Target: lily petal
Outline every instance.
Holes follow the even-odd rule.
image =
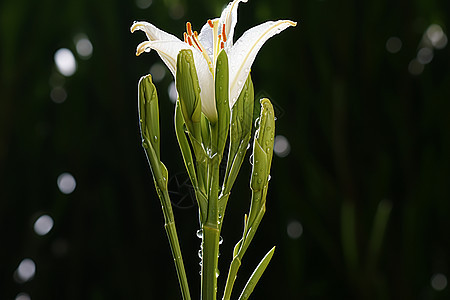
[[[228,52],[228,56],[234,58],[230,62],[230,107],[233,106],[242,89],[257,54],[263,45],[269,38],[291,26],[296,26],[296,22],[288,20],[281,20],[277,21],[269,21],[254,27],[246,31],[238,40],[235,44]]]
[[[166,40],[174,40],[172,41],[178,40],[179,42],[179,39],[175,36],[164,31],[158,28],[152,24],[144,21],[140,22],[134,22],[130,29],[132,33],[137,30],[139,30],[144,31],[149,41]]]
[[[217,118],[216,108],[214,99],[214,81],[213,76],[209,70],[209,66],[202,55],[198,50],[191,47],[185,43],[178,40],[175,41],[160,40],[156,41],[145,41],[138,45],[137,50],[137,55],[139,55],[147,49],[155,49],[159,55],[171,72],[175,80],[176,78],[176,69],[177,57],[180,50],[185,49],[189,49],[193,52],[195,66],[199,82],[200,90],[201,88],[200,94],[202,106],[202,112],[207,116],[209,120],[214,122]]]
[[[207,22],[202,28],[199,35],[199,40],[207,52],[208,55],[211,59],[213,56],[213,44],[214,36],[213,38],[214,31],[212,27]],[[212,20],[212,22],[216,22],[217,18]]]
[[[231,47],[233,44],[234,29],[236,25],[237,21],[237,11],[239,3],[240,2],[246,2],[249,0],[235,0],[231,2],[227,5],[227,6],[222,12],[221,17],[220,15],[219,28],[221,29],[224,23],[225,25],[225,32],[227,39],[225,43],[226,47]]]
[[[176,73],[176,64],[177,56],[180,50],[185,49],[191,49],[187,44],[178,40],[166,40],[146,41],[139,44],[137,48],[136,54],[137,56],[148,49],[152,49],[156,50],[163,61],[169,69],[174,77],[175,79]]]

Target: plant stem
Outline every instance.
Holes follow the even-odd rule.
[[[215,228],[209,224],[205,224],[203,227],[203,251],[202,262],[201,285],[201,300],[216,300],[217,288],[218,259],[219,247],[219,231],[217,227]]]
[[[208,197],[208,212],[206,221],[202,226],[203,233],[202,258],[201,285],[201,300],[216,300],[217,288],[218,265],[219,245],[220,233],[218,221],[218,203],[219,181],[219,167],[221,156],[219,155],[214,155],[213,157],[208,159],[209,182]]]
[[[183,261],[180,247],[177,234],[172,208],[170,202],[169,195],[167,190],[163,190],[159,195],[162,199],[161,200],[165,222],[165,228],[168,238],[172,252],[180,286],[183,300],[191,300],[188,283]]]

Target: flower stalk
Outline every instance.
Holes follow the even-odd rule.
[[[259,50],[268,39],[296,23],[288,20],[269,21],[249,29],[234,43],[234,28],[236,24],[238,3],[248,0],[233,0],[224,10],[219,18],[208,20],[199,33],[193,30],[191,23],[187,23],[183,41],[147,22],[135,22],[130,31],[143,30],[148,38],[137,47],[137,55],[155,49],[174,76],[178,95],[174,116],[175,130],[182,157],[197,200],[201,233],[201,300],[217,300],[219,246],[221,242],[221,232],[227,204],[234,184],[249,147],[253,125],[256,129],[253,141],[250,187],[252,193],[249,211],[244,217],[243,235],[234,248],[222,299],[230,299],[240,265],[266,210],[266,201],[272,157],[275,127],[275,118],[272,105],[268,99],[260,100],[261,111],[258,120],[253,120],[254,100],[254,89],[250,74],[250,68]],[[156,90],[149,75],[143,77],[139,84],[139,114],[143,144],[153,176],[156,189],[161,202],[165,223],[165,227],[174,259],[183,299],[190,299],[189,287],[177,235],[172,208],[167,188],[168,172],[160,158],[159,111]],[[273,247],[260,262],[248,281],[239,299],[247,299],[272,258],[275,247]],[[222,160],[226,160],[225,173],[222,177],[219,170]],[[224,157],[226,147],[229,153]]]
[[[165,223],[165,228],[174,260],[183,299],[190,300],[190,295],[188,283],[178,239],[175,223],[172,207],[167,187],[168,181],[168,172],[165,166],[160,159],[160,140],[159,117],[159,110],[158,99],[156,89],[151,80],[151,75],[141,77],[139,84],[139,93],[138,102],[141,134],[143,147],[145,151],[152,173],[156,190],[161,202]]]

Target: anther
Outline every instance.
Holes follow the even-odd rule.
[[[187,43],[188,43],[187,37],[187,33],[185,31],[183,35],[184,37],[184,42]]]
[[[192,46],[193,46],[192,40],[190,36],[187,36],[187,40],[189,45]]]
[[[190,36],[192,36],[192,27],[190,22],[187,22],[186,24],[187,34]]]
[[[223,24],[222,29],[222,37],[224,42],[228,41],[227,40],[226,34],[225,31],[225,24]]]
[[[222,41],[220,45],[220,48],[223,49],[224,49],[224,42]]]
[[[214,24],[213,23],[210,19],[207,21],[210,27],[213,28],[214,28]]]

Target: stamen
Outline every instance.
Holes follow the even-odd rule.
[[[213,28],[214,28],[214,24],[213,23],[210,19],[207,21],[210,27]]]
[[[192,36],[192,27],[190,22],[187,22],[186,24],[187,34],[190,36]]]
[[[220,48],[223,49],[224,49],[224,42],[222,41],[220,45]]]
[[[222,37],[224,42],[228,41],[227,40],[226,34],[225,31],[225,24],[223,24],[222,31]]]
[[[192,40],[190,36],[187,36],[187,40],[189,45],[192,46],[193,46]]]
[[[193,40],[199,51],[200,49],[200,52],[203,52],[202,48],[200,47],[199,43],[198,43],[196,38],[193,38]]]
[[[184,42],[187,43],[188,43],[187,38],[187,34],[185,31],[183,35],[184,37]]]

